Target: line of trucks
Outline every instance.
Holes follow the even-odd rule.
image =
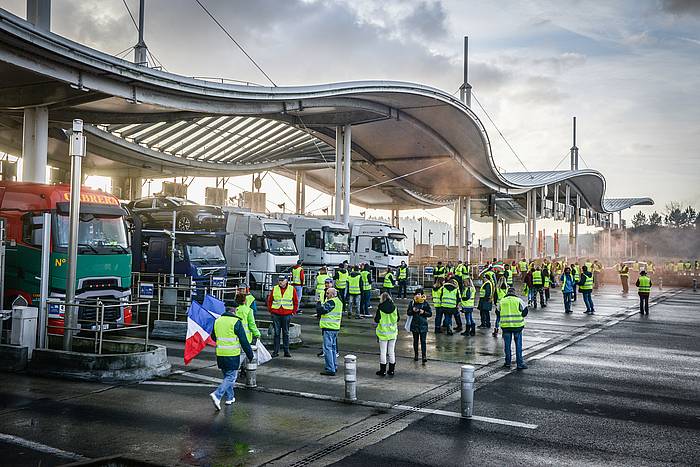
[[[174,258],[174,273],[190,276],[194,283],[248,272],[250,288],[268,288],[276,274],[288,272],[301,258],[308,273],[323,265],[334,267],[347,260],[350,264],[369,263],[376,274],[409,259],[402,230],[381,221],[352,218],[348,226],[328,218],[284,214],[271,217],[234,208],[224,208],[224,229],[210,232],[172,232],[165,229],[150,229],[130,215],[117,198],[104,192],[82,187],[81,194],[76,299],[81,303],[95,303],[98,299],[122,302],[125,306],[115,307],[106,321],[129,324],[132,318],[128,304],[131,300],[132,272],[171,273],[171,258]],[[42,213],[52,213],[49,283],[49,297],[64,299],[67,271],[69,186],[0,181],[0,218],[4,218],[6,255],[3,283],[5,304],[11,304],[20,296],[30,305],[38,303],[41,266]],[[62,327],[64,312],[62,305],[49,306],[49,326]],[[79,319],[90,319],[95,307],[79,307]]]

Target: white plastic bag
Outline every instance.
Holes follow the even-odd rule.
[[[257,344],[257,354],[258,364],[260,365],[264,364],[268,362],[272,359],[271,355],[264,345],[261,340],[258,340],[256,346]]]
[[[411,326],[413,317],[412,315],[407,317],[404,327],[407,332],[411,332]]]

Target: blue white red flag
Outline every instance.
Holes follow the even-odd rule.
[[[216,344],[211,337],[214,327],[215,320],[222,314],[225,309],[224,303],[210,296],[206,296],[203,305],[193,301],[188,310],[187,331],[184,354],[184,361],[186,365],[193,359],[208,345],[215,346]]]

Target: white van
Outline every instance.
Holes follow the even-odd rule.
[[[299,257],[295,242],[295,236],[292,232],[288,223],[281,219],[274,219],[261,214],[240,211],[233,208],[224,208],[227,217],[226,226],[226,236],[224,252],[226,257],[228,272],[233,273],[248,273],[248,279],[251,289],[259,289],[262,285],[264,291],[269,290],[279,273],[289,273],[292,267],[298,261]]]

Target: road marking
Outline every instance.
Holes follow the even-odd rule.
[[[1,433],[0,434],[0,440],[9,443],[17,445],[37,451],[61,457],[72,460],[79,461],[90,460],[88,458],[73,452],[66,451],[22,438],[17,436]]]
[[[380,409],[407,411],[458,418],[464,418],[460,413],[436,409],[423,408],[400,404],[394,404],[382,402],[361,400],[353,401],[352,402],[340,397],[304,392],[258,386],[256,390],[263,392],[298,397],[335,402],[345,403]],[[536,429],[538,425],[531,424],[515,421],[479,416],[473,416],[467,419],[483,422],[529,429]],[[203,387],[209,387],[211,386],[200,383],[192,383],[157,381],[145,381],[140,384]],[[187,372],[181,372],[180,375],[206,381],[220,383],[223,379],[195,374]],[[241,383],[236,383],[236,388],[245,388],[245,385]]]

